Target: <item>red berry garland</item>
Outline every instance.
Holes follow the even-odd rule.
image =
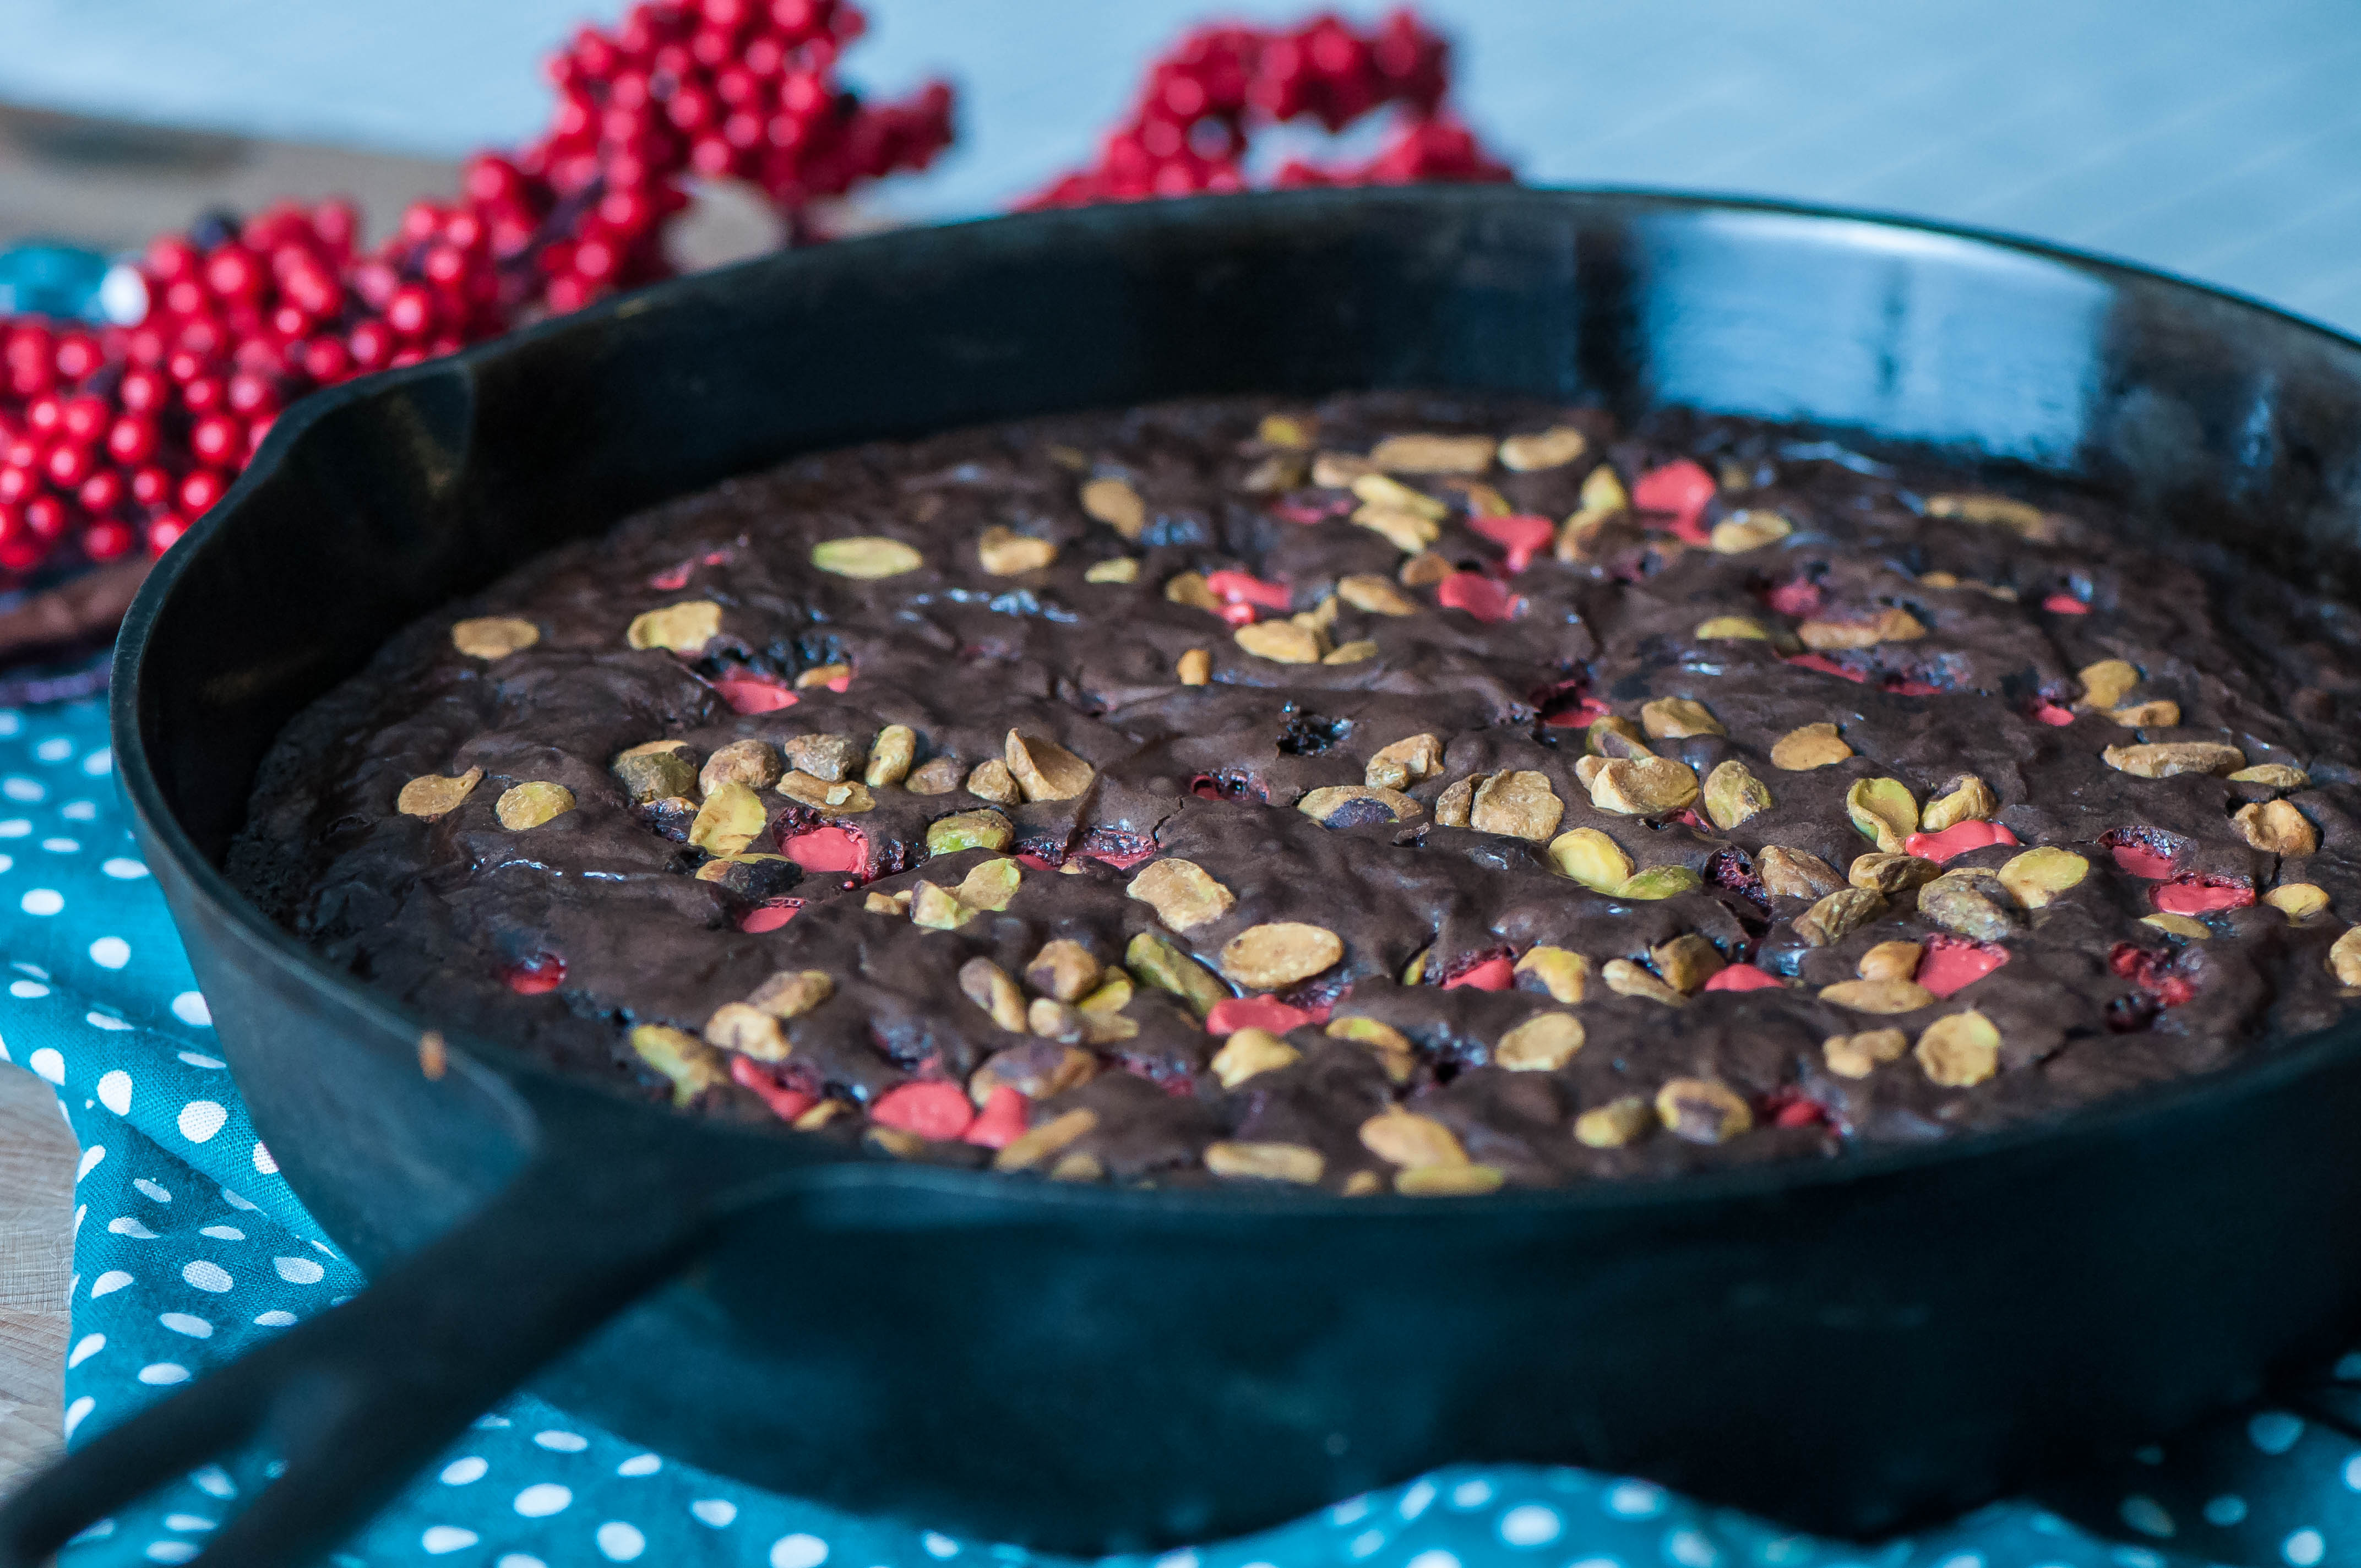
[[[137,268],[148,302],[137,325],[99,327],[31,318],[0,319],[0,574],[27,574],[70,546],[93,563],[167,547],[226,489],[286,403],[319,387],[457,349],[544,313],[561,313],[664,275],[663,226],[687,204],[686,179],[734,177],[761,187],[786,216],[794,238],[811,238],[809,204],[899,170],[923,168],[950,139],[951,90],[937,82],[902,103],[866,105],[835,82],[838,54],[864,30],[862,12],[838,0],[643,0],[610,33],[585,27],[550,63],[559,99],[547,134],[514,156],[483,154],[470,162],[456,201],[414,203],[386,245],[360,253],[357,214],[345,203],[275,206],[236,226],[215,221],[153,243]]]
[[[1383,150],[1364,166],[1325,169],[1294,159],[1279,170],[1272,182],[1280,186],[1507,181],[1511,170],[1488,154],[1444,102],[1448,90],[1448,43],[1402,9],[1365,36],[1331,13],[1288,31],[1224,24],[1194,30],[1150,67],[1132,116],[1105,137],[1097,164],[1060,179],[1024,204],[1046,207],[1245,190],[1249,182],[1245,164],[1255,128],[1308,116],[1333,133],[1386,104],[1399,108],[1402,121]]]

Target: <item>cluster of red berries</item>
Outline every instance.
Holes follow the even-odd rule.
[[[1151,66],[1131,116],[1105,137],[1096,164],[1060,178],[1024,204],[1038,208],[1241,191],[1251,184],[1247,164],[1252,134],[1261,127],[1308,117],[1334,134],[1383,105],[1398,108],[1400,120],[1385,147],[1365,165],[1327,168],[1290,159],[1270,179],[1278,186],[1507,181],[1512,172],[1487,152],[1444,102],[1449,83],[1447,41],[1401,9],[1365,35],[1330,13],[1287,31],[1226,24],[1194,30]]]
[[[837,56],[864,27],[862,13],[840,0],[642,0],[611,33],[585,27],[551,63],[560,97],[547,135],[514,156],[481,155],[470,162],[456,201],[413,203],[385,245],[362,251],[357,214],[345,203],[275,206],[244,222],[212,220],[157,241],[108,291],[114,325],[0,319],[0,574],[19,576],[54,560],[111,561],[140,549],[160,554],[220,498],[285,404],[316,388],[456,350],[543,313],[566,312],[664,274],[664,223],[687,205],[687,179],[735,177],[760,186],[784,212],[796,237],[808,237],[807,206],[898,170],[922,168],[950,140],[950,89],[938,82],[902,104],[866,105],[834,82]]]

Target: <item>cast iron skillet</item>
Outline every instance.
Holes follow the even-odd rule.
[[[1202,393],[1400,386],[1495,389],[1608,404],[1628,418],[1670,404],[1807,421],[1870,447],[1936,449],[1988,472],[2063,475],[2229,551],[2352,584],[2361,477],[2361,346],[2250,303],[2091,259],[1947,231],[1755,204],[1637,194],[1439,189],[1234,198],[1013,218],[840,244],[692,280],[302,404],[221,507],[158,569],[123,632],[113,695],[120,775],[254,1118],[297,1193],[378,1285],[88,1444],[0,1514],[0,1563],[23,1565],[148,1487],[248,1440],[285,1455],[286,1475],[212,1539],[206,1563],[299,1563],[356,1527],[476,1413],[518,1383],[640,1442],[764,1486],[1050,1550],[1144,1547],[1244,1530],[1451,1459],[1564,1461],[1635,1473],[1818,1530],[1864,1536],[1978,1504],[2103,1443],[2165,1431],[2332,1344],[2361,1300],[2361,1027],[2282,1046],[2231,1071],[2000,1135],[1686,1179],[1448,1201],[1082,1188],[844,1157],[797,1138],[712,1127],[549,1075],[494,1040],[459,1038],[440,1078],[421,1070],[420,1032],[434,1023],[321,963],[227,887],[215,869],[274,733],[408,620],[630,510],[810,448],[1030,413]]]

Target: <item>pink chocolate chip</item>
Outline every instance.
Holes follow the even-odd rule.
[[[732,1080],[759,1097],[780,1120],[793,1122],[818,1102],[818,1096],[782,1086],[745,1056],[732,1056],[730,1066]]]
[[[2015,845],[2020,840],[2004,825],[1971,818],[1936,833],[1915,832],[1905,840],[1906,853],[1940,863],[1970,850],[1994,844]]]
[[[1291,1029],[1321,1021],[1313,1013],[1289,1005],[1267,994],[1240,998],[1228,998],[1215,1004],[1205,1018],[1205,1031],[1215,1036],[1226,1036],[1245,1027],[1259,1028],[1274,1034],[1283,1034]]]
[[[1437,588],[1437,600],[1443,607],[1462,609],[1480,620],[1496,623],[1514,619],[1523,601],[1512,595],[1504,584],[1480,572],[1459,571],[1444,579]]]
[[[2006,963],[2010,956],[2005,948],[1944,934],[1936,934],[1928,938],[1915,977],[1916,982],[1938,998],[1946,998]]]
[[[2158,909],[2166,913],[2191,916],[2211,912],[2250,905],[2257,900],[2252,886],[2227,878],[2189,877],[2161,885],[2153,890],[2152,899]]]
[[[2176,858],[2169,853],[2147,845],[2125,842],[2115,845],[2112,850],[2113,859],[2120,869],[2134,876],[2150,880],[2160,880],[2173,876]]]
[[[748,674],[718,676],[711,684],[734,711],[749,714],[774,711],[793,706],[799,700],[796,693],[781,683],[767,677]]]
[[[1444,990],[1466,987],[1486,991],[1501,991],[1509,989],[1513,982],[1514,973],[1512,961],[1505,957],[1495,957],[1483,960],[1443,982]]]
[[[997,1149],[1005,1146],[1027,1130],[1029,1118],[1030,1101],[1024,1093],[1007,1085],[994,1087],[982,1110],[961,1136],[964,1142]]]
[[[1792,665],[1838,676],[1857,683],[1864,683],[1867,677],[1865,674],[1850,669],[1823,654],[1816,652],[1784,657],[1784,662]]]
[[[1468,525],[1473,532],[1502,547],[1506,554],[1506,564],[1510,573],[1522,572],[1537,554],[1549,548],[1554,539],[1555,526],[1547,517],[1520,514],[1508,516],[1470,518]]]
[[[1692,460],[1681,459],[1642,475],[1631,488],[1631,499],[1635,510],[1672,514],[1672,532],[1692,543],[1706,543],[1708,536],[1701,526],[1701,515],[1717,492],[1716,479]]]
[[[964,1091],[956,1084],[941,1081],[907,1082],[880,1096],[869,1109],[873,1122],[933,1140],[955,1139],[962,1135],[975,1120],[974,1111]]]
[[[2064,707],[2044,699],[2037,704],[2031,711],[2031,717],[2037,722],[2053,727],[2062,727],[2072,724],[2075,716]]]
[[[865,837],[855,830],[837,826],[820,826],[797,834],[786,840],[783,850],[789,859],[808,872],[866,874],[869,850]]]
[[[1782,983],[1777,978],[1750,963],[1730,964],[1718,971],[1706,981],[1701,989],[1707,992],[1741,992],[1780,987]]]
[[[2042,602],[2042,608],[2049,612],[2070,615],[2083,615],[2089,613],[2089,606],[2071,595],[2064,593],[2058,593],[2048,597]]]
[[[740,930],[751,934],[761,934],[785,927],[800,912],[801,905],[798,900],[760,905],[747,912],[739,922]]]

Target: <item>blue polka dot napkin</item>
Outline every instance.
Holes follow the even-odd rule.
[[[102,707],[87,702],[0,713],[0,1053],[51,1083],[82,1143],[64,1425],[78,1442],[363,1286],[281,1181],[211,1040],[210,1016],[116,802]],[[2000,1504],[1927,1534],[1869,1548],[1800,1536],[1633,1480],[1563,1468],[1455,1466],[1245,1540],[1126,1562],[1140,1568],[1290,1568],[1297,1563],[1443,1568],[2164,1568],[2168,1557],[2305,1567],[2361,1560],[2361,1445],[2339,1425],[2342,1397],[2361,1415],[2361,1356],[2353,1356],[2306,1409],[2247,1411],[2080,1484],[2073,1511],[2141,1545],[2114,1544],[2030,1503]],[[526,1396],[484,1417],[335,1561],[374,1568],[596,1568],[609,1563],[859,1568],[1065,1562],[767,1494],[646,1452]],[[184,1562],[269,1474],[258,1458],[227,1454],[86,1532],[60,1560],[64,1568]]]

